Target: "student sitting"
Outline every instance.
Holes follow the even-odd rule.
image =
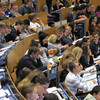
[[[18,11],[21,15],[33,13],[35,12],[35,9],[33,5],[32,0],[25,0],[24,3],[25,4],[23,4],[19,7]]]
[[[34,32],[36,32],[36,29],[39,27],[44,26],[44,25],[41,19],[37,17],[37,15],[32,13],[31,15],[30,13],[28,17],[30,21],[30,26],[28,28],[32,30]],[[37,23],[38,22],[40,23]]]
[[[22,20],[17,20],[14,26],[13,25],[10,33],[11,34],[6,35],[6,41],[9,42],[10,40],[15,41],[19,40],[20,38],[20,36],[21,32],[20,32],[23,28],[23,24],[24,24]]]
[[[40,31],[38,36],[41,46],[46,48],[49,49],[50,49],[56,45],[51,44],[53,43],[48,42],[48,34],[44,32]]]
[[[42,62],[44,67],[48,65],[49,61],[48,63],[48,60],[47,56],[44,50],[44,48],[42,48],[40,43],[38,39],[32,39],[30,45],[30,47],[37,46],[39,50],[39,56]],[[47,49],[46,48],[46,50],[47,50]]]
[[[60,9],[65,6],[59,1],[61,0],[56,0],[56,3],[52,6],[52,10],[55,11]]]
[[[93,35],[93,39],[90,44],[90,47],[91,51],[95,58],[100,55],[100,43],[99,36],[99,32],[94,32]]]
[[[94,79],[92,83],[92,81],[87,82],[81,77],[80,77],[79,73],[81,70],[79,63],[73,62],[72,61],[69,65],[70,72],[68,74],[65,79],[65,82],[73,94],[76,94],[77,93],[77,89],[80,89],[84,91],[88,91],[92,89],[93,87],[93,82],[95,82]]]
[[[63,82],[65,79],[68,73],[70,72],[69,67],[69,63],[73,62],[77,62],[74,56],[74,55],[69,53],[66,57],[67,58],[63,60],[63,64],[62,67],[63,69],[61,73],[60,74],[60,82]]]
[[[100,100],[100,86],[98,85],[99,86],[95,86],[92,90],[91,94],[88,94],[84,100]]]
[[[11,30],[10,28],[9,30],[10,24],[8,28],[8,25],[7,27],[5,23],[0,23],[0,48],[2,48],[6,47],[14,42],[10,41],[8,42],[7,43],[5,38],[6,34],[8,34]]]
[[[72,51],[72,53],[76,58],[79,63],[80,58],[82,55],[83,50],[79,47],[75,47]]]
[[[39,96],[39,100],[43,100],[42,99],[45,97],[43,96],[48,94],[47,89],[48,88],[50,83],[49,82],[48,78],[43,75],[38,75],[37,77],[33,78],[31,82],[35,83],[35,84],[37,87],[38,94]]]
[[[39,54],[39,50],[35,45],[34,47],[30,47],[30,48],[27,55],[24,55],[18,63],[18,65],[16,73],[18,75],[20,70],[25,67],[27,67],[32,70],[37,69],[35,68],[42,70],[46,69],[46,67],[43,67],[43,64],[40,59]]]
[[[22,15],[18,12],[18,5],[15,3],[11,3],[11,7],[10,12],[11,17],[17,17]]]
[[[20,70],[17,80],[15,84],[17,86],[19,83],[20,82],[28,75],[31,71],[29,68],[25,67],[24,68]],[[24,73],[24,74],[23,75],[23,73]]]
[[[80,58],[79,62],[82,64],[83,68],[86,68],[93,65],[94,63],[93,58],[93,54],[92,56],[91,51],[88,45],[87,44],[83,44],[81,48],[82,48],[83,52],[81,57]]]

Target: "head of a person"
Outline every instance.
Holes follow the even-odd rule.
[[[30,83],[32,81],[34,83],[32,80],[34,80],[34,76],[35,77],[41,74],[41,76],[44,75],[41,70],[35,69],[29,73],[23,80],[18,83],[17,87],[19,91],[22,91],[22,86],[26,83]]]
[[[12,31],[11,30],[12,26],[11,23],[7,22],[5,24],[6,26],[5,30],[7,35],[8,34]]]
[[[73,9],[74,13],[77,14],[79,13],[79,6],[75,6]]]
[[[95,86],[92,90],[92,94],[93,96],[96,100],[100,100],[100,85]]]
[[[97,32],[93,32],[92,36],[93,34],[93,41],[97,44],[99,40],[99,32],[95,31]]]
[[[15,11],[16,13],[18,11],[18,7],[16,3],[11,3],[11,9]]]
[[[59,50],[58,47],[54,47],[48,50],[48,55],[53,55],[53,56],[58,54]]]
[[[85,38],[85,36],[82,40],[82,43],[86,42],[88,46],[90,45],[90,41],[89,38]]]
[[[77,59],[78,61],[82,55],[83,50],[79,47],[75,47],[72,51],[72,53]]]
[[[77,61],[73,55],[71,56],[67,59],[66,58],[63,62],[63,64],[62,68],[67,69],[68,71],[69,67],[69,64],[72,62],[77,62]]]
[[[48,34],[42,31],[40,31],[38,35],[39,40],[41,44],[41,46],[42,46],[48,43]]]
[[[0,33],[5,34],[6,33],[5,29],[6,27],[5,23],[1,22],[0,23]]]
[[[96,9],[96,12],[100,12],[100,5],[98,5]]]
[[[66,29],[65,34],[68,35],[71,33],[72,28],[69,26],[67,26]]]
[[[17,27],[17,31],[18,29],[19,31],[23,29],[24,24],[22,20],[20,20],[20,19],[16,21],[15,26]]]
[[[56,0],[56,4],[60,4],[60,0]]]
[[[30,26],[30,21],[27,19],[26,19],[23,21],[24,25],[24,29],[28,29],[29,24]]]
[[[33,13],[31,13],[31,15],[30,13],[28,17],[31,22],[36,22],[37,20],[37,15]]]
[[[81,7],[83,13],[85,13],[86,9],[86,5],[84,4],[82,4]]]
[[[23,85],[22,90],[21,92],[24,97],[28,100],[37,100],[39,97],[37,91],[37,86],[36,88],[35,84],[31,83],[27,83]]]
[[[91,12],[92,10],[92,4],[87,4],[87,8],[88,12]]]
[[[89,23],[92,24],[93,23],[97,23],[97,16],[91,16],[90,19]]]
[[[29,56],[33,59],[38,59],[39,53],[39,48],[35,46],[31,47],[30,46],[28,53]]]
[[[69,64],[69,68],[72,73],[77,74],[81,71],[82,67],[81,69],[82,66],[78,63],[76,62],[72,62],[70,63]]]
[[[56,35],[57,33],[57,39],[61,39],[63,35],[64,31],[63,27],[59,27],[57,30]]]
[[[77,41],[75,45],[75,47],[81,47],[82,45],[82,41]]]
[[[36,46],[37,47],[40,49],[41,47],[41,45],[38,39],[32,39],[30,45],[30,47]]]
[[[47,77],[43,75],[39,74],[41,75],[36,76],[31,82],[35,83],[37,87],[38,95],[42,97],[43,95],[47,93],[47,89],[49,86],[49,81]]]
[[[16,85],[18,85],[18,83],[26,77],[31,71],[28,67],[23,67],[25,68],[21,69],[18,75],[18,79],[17,80]],[[24,74],[23,75],[23,73],[24,73]]]
[[[32,0],[24,0],[24,4],[30,6],[32,4]]]
[[[44,96],[43,100],[59,100],[58,96],[55,94],[51,93],[49,94],[45,96]]]
[[[48,43],[49,42],[53,44],[56,42],[57,36],[55,34],[51,34],[48,39]]]

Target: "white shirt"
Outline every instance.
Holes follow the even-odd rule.
[[[38,29],[36,28],[41,27],[40,24],[39,24],[35,22],[36,23],[30,22],[30,26],[28,28],[30,29],[35,28]]]
[[[66,84],[74,95],[75,94],[77,93],[77,89],[82,89],[80,90],[87,91],[92,90],[93,86],[94,87],[93,83],[89,81],[90,82],[86,82],[82,77],[81,78],[79,74],[76,75],[71,72],[69,72],[65,79],[65,82]]]

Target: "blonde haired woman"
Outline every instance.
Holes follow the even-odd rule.
[[[78,62],[79,60],[82,55],[83,50],[79,47],[75,47],[72,51],[73,56],[74,55],[77,60]]]

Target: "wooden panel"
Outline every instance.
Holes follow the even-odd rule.
[[[68,5],[72,5],[72,0],[67,0],[67,2],[70,4]]]
[[[30,14],[26,14],[26,15],[14,18],[10,18],[6,20],[0,21],[1,22],[10,22],[12,25],[19,19],[23,20],[28,19],[28,15]],[[47,25],[47,12],[39,12],[41,13],[36,13],[39,18],[43,21],[44,25]]]
[[[66,9],[61,9],[61,20],[65,20],[67,16],[68,13],[74,9],[72,8],[64,8]]]
[[[31,36],[26,38],[16,45],[10,52],[7,56],[7,66],[10,74],[11,72],[12,74],[12,72],[14,68],[22,57],[22,55],[23,57],[25,53],[29,48],[30,42],[33,38],[37,37],[37,33],[35,34],[34,34]]]
[[[19,91],[12,80],[12,78],[11,77],[8,69],[6,65],[6,69],[9,77],[12,83],[12,85],[13,85],[15,90],[14,93],[17,93],[19,97],[19,99],[17,100],[26,100],[24,97]]]
[[[37,4],[38,8],[38,12],[42,11],[43,7],[46,3],[46,0],[39,0],[37,1],[38,5]]]
[[[52,4],[53,6],[56,2],[56,0],[52,0]]]
[[[46,12],[39,12],[41,13],[36,13],[39,18],[41,19],[45,26],[46,24],[47,26],[48,21],[47,23],[47,17],[48,13]]]
[[[86,21],[86,32],[90,31],[89,30],[89,18],[87,18]]]
[[[67,91],[69,96],[73,96],[74,98],[74,100],[78,100],[76,96],[72,93],[64,81],[63,85],[64,84],[65,89],[69,90]]]

